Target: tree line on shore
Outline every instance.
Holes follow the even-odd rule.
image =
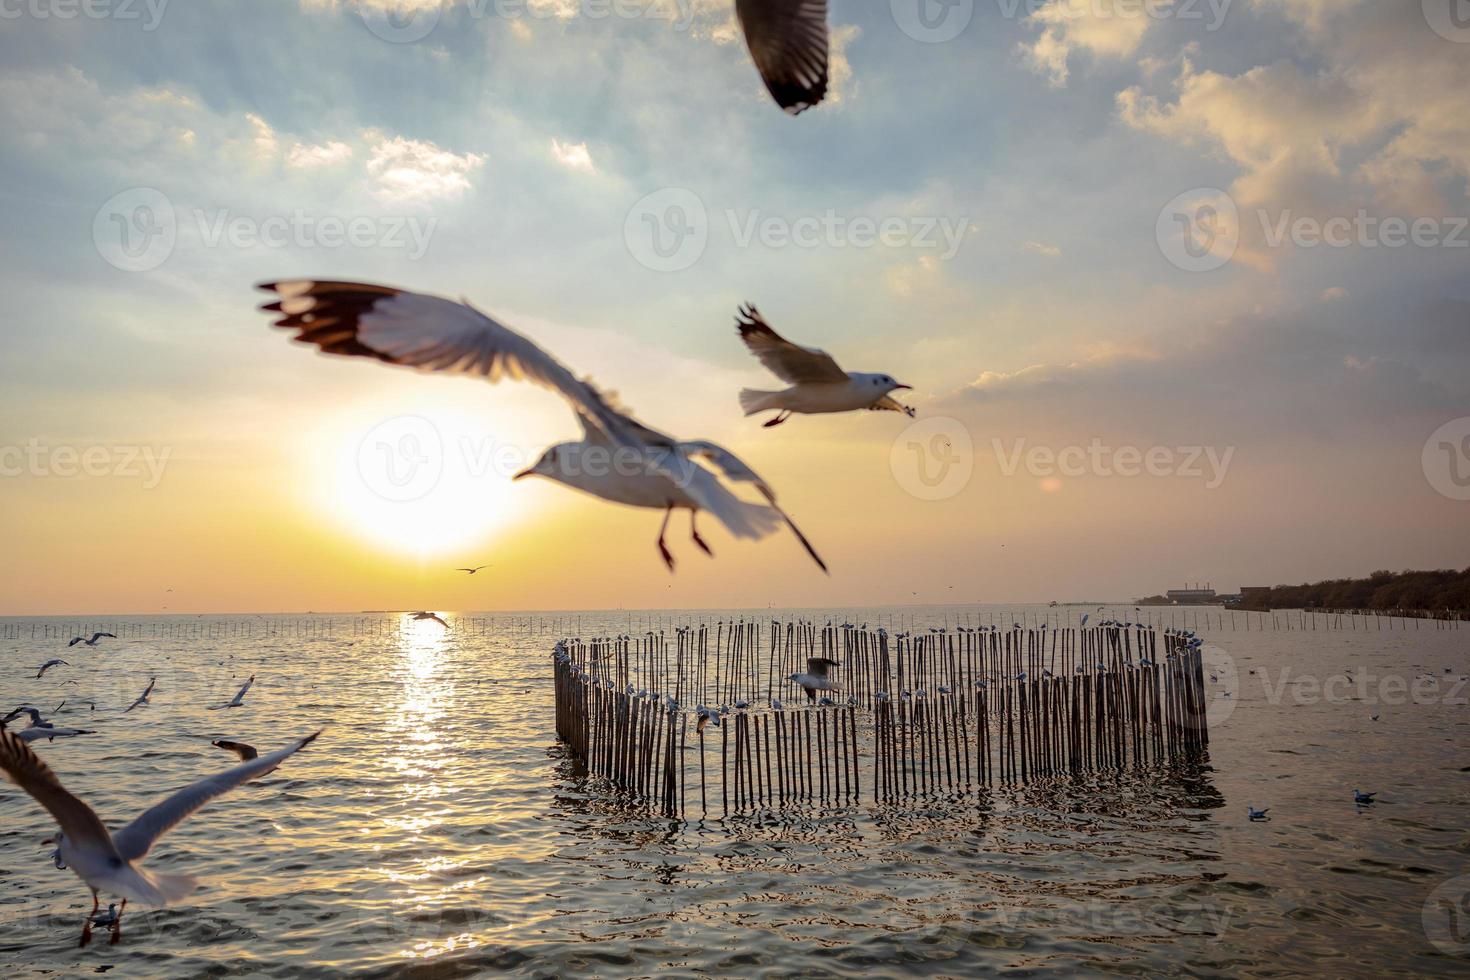
[[[1245,589],[1240,607],[1255,610],[1304,608],[1309,609],[1397,611],[1412,610],[1470,612],[1470,567],[1464,570],[1406,571],[1401,572],[1379,571],[1363,579],[1339,579],[1293,586],[1281,585],[1268,589]]]

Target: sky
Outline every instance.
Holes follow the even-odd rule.
[[[750,62],[730,3],[707,0],[406,0],[215,0],[5,0],[0,5],[0,197],[7,215],[0,241],[7,353],[0,361],[0,614],[398,609],[570,609],[1120,599],[1203,581],[1222,589],[1470,563],[1470,25],[1462,0],[832,0],[833,91],[825,104],[794,119],[773,106]],[[742,542],[703,521],[716,560],[694,549],[683,515],[670,525],[676,575],[657,559],[658,512],[620,508],[512,474],[579,427],[555,394],[320,356],[271,328],[254,283],[305,276],[380,282],[471,301],[617,394],[654,427],[725,444],[763,474],[833,569],[824,577],[789,536]],[[738,343],[733,315],[748,300],[791,339],[828,350],[848,369],[886,372],[914,386],[915,420],[884,413],[799,418],[772,430],[739,414],[738,389],[780,387]]]

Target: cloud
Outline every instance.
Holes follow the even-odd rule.
[[[552,156],[561,165],[569,170],[594,173],[596,169],[586,143],[565,143],[553,138],[551,146]]]
[[[366,170],[374,185],[373,194],[381,200],[393,203],[418,203],[439,199],[457,199],[472,189],[471,175],[484,164],[485,156],[471,153],[457,154],[443,149],[431,142],[396,136],[379,138],[371,148]]]
[[[1291,58],[1233,73],[1198,69],[1186,58],[1169,99],[1147,94],[1137,85],[1117,96],[1118,113],[1126,125],[1180,144],[1196,144],[1223,155],[1241,169],[1231,193],[1240,205],[1303,209],[1334,215],[1368,201],[1409,210],[1411,216],[1446,213],[1470,176],[1470,128],[1463,110],[1463,93],[1470,90],[1470,58],[1426,29],[1419,12],[1398,4],[1318,3],[1307,0],[1258,0],[1258,5],[1279,9],[1305,26],[1309,50],[1322,64],[1310,68]]]
[[[322,145],[307,145],[295,142],[286,159],[287,166],[298,169],[312,169],[335,166],[352,158],[354,154],[353,148],[342,142],[334,140]]]
[[[1026,241],[1021,247],[1023,251],[1032,253],[1051,258],[1058,258],[1062,256],[1063,250],[1058,246],[1035,241]]]
[[[1033,43],[1021,45],[1021,54],[1033,69],[1048,76],[1053,87],[1065,86],[1069,78],[1069,60],[1073,52],[1080,49],[1099,57],[1125,58],[1135,53],[1149,28],[1151,19],[1141,7],[1134,9],[1126,4],[1100,4],[1093,0],[1053,0],[1049,4],[1036,10],[1028,19],[1030,23],[1041,27],[1041,33]]]
[[[1353,438],[1364,425],[1413,429],[1421,420],[1444,416],[1470,396],[1462,369],[1470,360],[1470,337],[1446,343],[1446,334],[1470,319],[1470,306],[1464,303],[1426,303],[1402,312],[1402,334],[1387,337],[1377,330],[1383,309],[1360,310],[1335,303],[1240,316],[1202,333],[1158,336],[1150,345],[1102,351],[1071,361],[1031,364],[1013,371],[987,371],[947,401],[948,409],[982,406],[987,418],[1009,418],[1039,427],[1168,433],[1170,437],[1250,443]],[[1439,378],[1416,365],[1432,350],[1447,363]]]

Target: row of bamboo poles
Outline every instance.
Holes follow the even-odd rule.
[[[185,615],[164,618],[26,619],[0,623],[0,640],[45,639],[69,640],[74,636],[106,631],[130,639],[211,639],[287,637],[297,639],[330,639],[397,635],[412,621],[404,613],[341,615],[219,617]],[[1219,632],[1236,631],[1354,631],[1459,630],[1465,617],[1458,613],[1419,611],[1249,611],[1204,607],[1100,607],[1089,614],[1094,618],[1121,615],[1132,624],[1150,628]],[[612,622],[632,634],[697,628],[697,615],[671,613],[592,612],[566,614],[470,615],[440,614],[461,635],[486,637],[521,636],[577,636],[589,627],[604,632]],[[946,628],[984,628],[1008,626],[1018,618],[1023,628],[1076,628],[1083,613],[1080,609],[1018,610],[1014,614],[958,608],[909,613],[898,611],[877,616],[871,624],[894,630],[922,628],[917,624],[943,621]]]
[[[1075,629],[965,629],[893,634],[853,626],[723,623],[637,637],[561,641],[553,651],[557,733],[593,780],[667,817],[739,813],[815,805],[887,804],[1029,782],[1037,778],[1153,765],[1202,754],[1208,744],[1202,644],[1188,632],[1115,625]],[[807,670],[807,658],[835,659],[831,691],[808,693],[788,677]]]

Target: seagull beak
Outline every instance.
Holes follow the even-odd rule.
[[[912,386],[905,384],[896,384],[894,390],[913,390]]]
[[[55,838],[48,838],[40,842],[42,846],[56,846],[57,842]]]
[[[512,481],[518,481],[536,475],[536,469],[534,466],[517,473],[512,477]]]

